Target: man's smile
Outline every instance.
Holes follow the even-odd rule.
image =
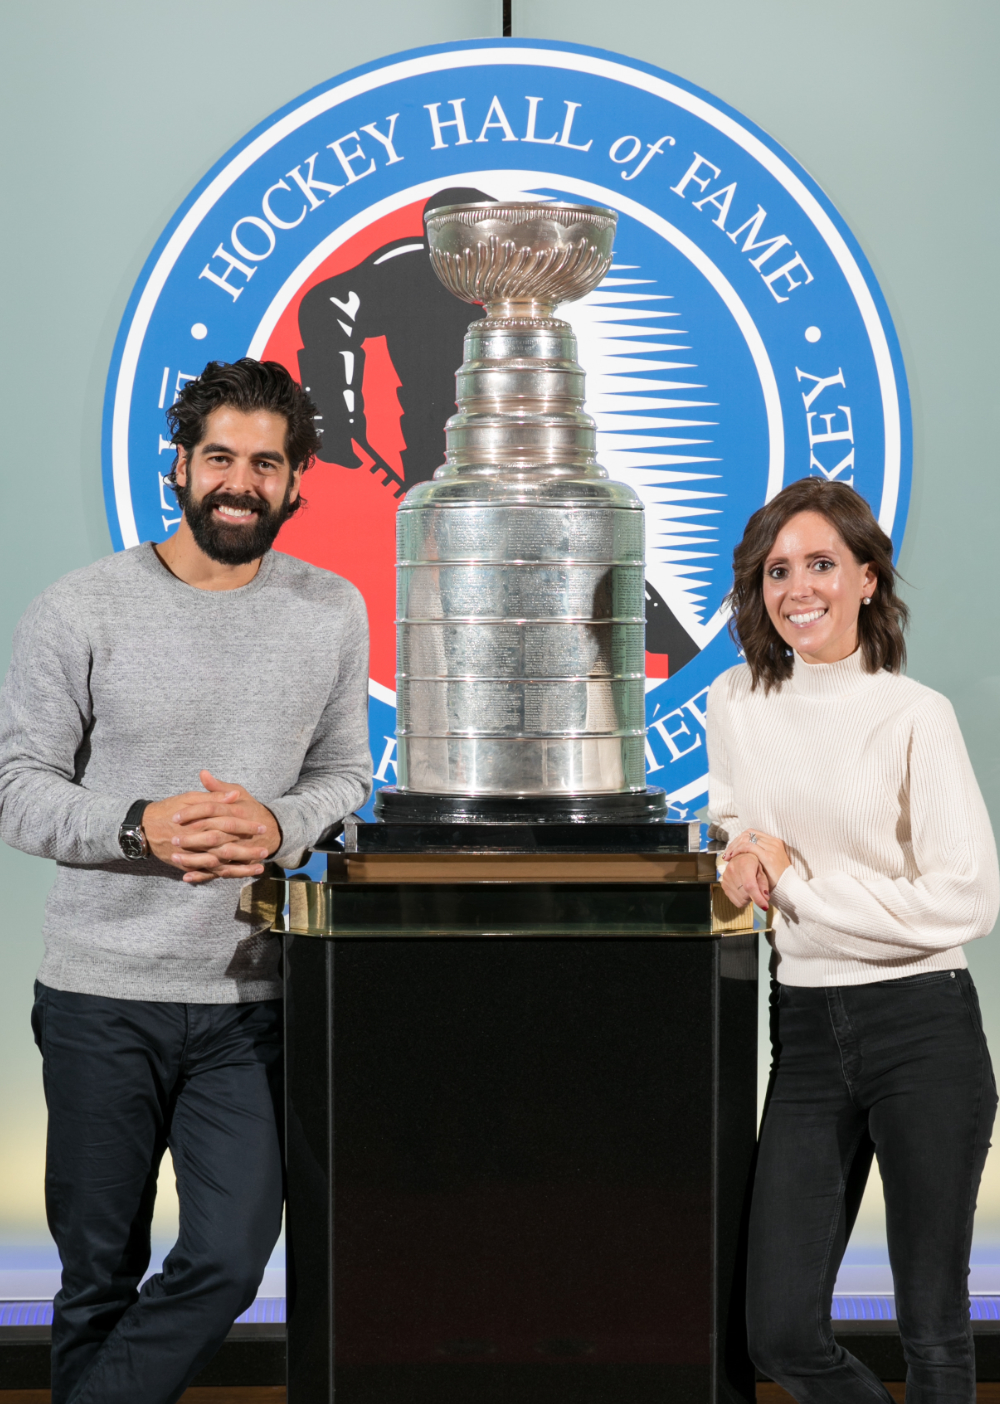
[[[244,506],[233,506],[216,503],[213,508],[214,512],[229,522],[250,522],[260,513],[255,509]]]

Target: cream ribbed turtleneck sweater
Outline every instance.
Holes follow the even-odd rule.
[[[901,675],[864,672],[859,651],[836,664],[809,664],[795,654],[793,675],[777,691],[751,690],[750,668],[742,664],[721,675],[710,688],[708,703],[709,814],[713,835],[727,840],[749,827],[783,838],[792,862],[772,891],[778,980],[796,986],[854,985],[966,965],[962,945],[991,931],[1000,903],[996,847],[987,814],[951,704],[943,696]]]

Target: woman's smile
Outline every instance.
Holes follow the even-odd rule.
[[[786,618],[797,627],[806,627],[814,623],[820,619],[828,612],[826,607],[814,609],[808,612],[801,613],[790,613],[786,615]]]
[[[806,511],[793,516],[778,533],[763,568],[762,595],[769,616],[780,637],[807,662],[833,663],[849,656],[858,647],[857,623],[862,603],[876,588],[876,575],[870,564],[857,561],[832,523],[820,514]]]

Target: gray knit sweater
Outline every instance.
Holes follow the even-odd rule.
[[[205,767],[224,781],[241,784],[274,813],[284,837],[277,861],[291,867],[328,826],[363,803],[370,790],[371,765],[367,732],[367,618],[360,593],[346,580],[277,552],[267,553],[254,580],[236,591],[212,592],[192,588],[170,575],[148,543],[107,558],[59,580],[32,603],[18,626],[10,668],[0,696],[0,838],[21,850],[57,860],[57,879],[47,902],[40,981],[56,989],[142,1000],[217,1003],[250,1002],[279,996],[279,942],[239,911],[240,880],[185,885],[181,873],[156,860],[127,862],[117,844],[118,829],[130,804],[200,789],[199,771]]]

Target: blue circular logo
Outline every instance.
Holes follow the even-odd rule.
[[[166,537],[180,517],[165,477],[172,461],[164,410],[207,362],[250,356],[281,361],[317,400],[324,448],[303,486],[309,506],[284,527],[276,547],[345,575],[363,590],[372,624],[371,738],[377,785],[395,782],[394,518],[400,497],[441,463],[464,332],[479,312],[449,295],[430,270],[423,230],[424,211],[457,200],[562,199],[612,205],[619,213],[614,264],[597,291],[562,311],[577,331],[602,465],[638,491],[646,506],[647,773],[686,818],[696,813],[707,792],[704,701],[712,679],[739,658],[726,629],[732,553],[749,515],[791,480],[811,474],[855,486],[900,547],[909,495],[911,439],[905,372],[885,302],[859,245],[817,185],[777,143],[718,99],[661,70],[606,52],[560,43],[496,40],[415,50],[365,66],[315,89],[269,118],[230,151],[194,190],[163,233],[133,291],[116,343],[104,406],[104,469],[107,510],[116,549]]]

